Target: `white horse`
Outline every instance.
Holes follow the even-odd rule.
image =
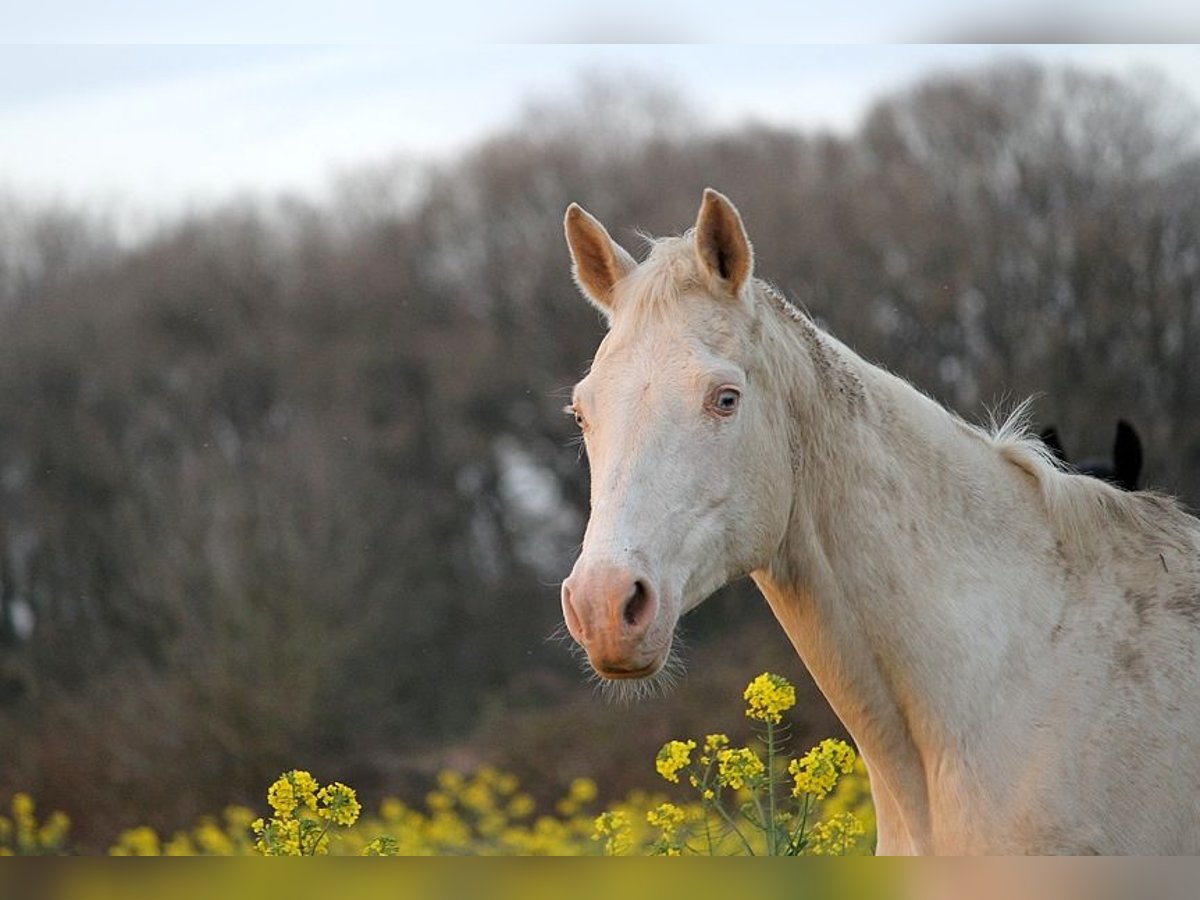
[[[725,197],[709,189],[691,232],[657,241],[640,264],[612,240],[602,225],[576,204],[567,209],[565,225],[577,284],[611,325],[587,376],[575,388],[571,409],[581,427],[591,465],[591,514],[580,556],[561,590],[565,621],[597,672],[606,679],[652,678],[668,660],[677,619],[730,579],[749,573],[857,745],[868,767],[877,811],[879,853],[1198,853],[1200,837],[1200,523],[1160,495],[1121,492],[1093,478],[1065,473],[1014,420],[989,434],[966,423],[900,379],[858,357],[753,275],[753,252],[737,210]]]

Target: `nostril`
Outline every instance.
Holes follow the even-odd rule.
[[[639,579],[635,583],[623,610],[623,620],[627,626],[634,627],[639,624],[649,610],[651,604],[649,592],[644,582]]]

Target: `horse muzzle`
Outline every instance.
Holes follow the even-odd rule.
[[[612,679],[636,679],[651,676],[661,667],[665,653],[651,638],[652,627],[658,617],[661,600],[649,577],[623,566],[607,562],[586,563],[581,559],[562,586],[562,603],[565,622],[571,635],[586,651],[592,666],[601,677]]]

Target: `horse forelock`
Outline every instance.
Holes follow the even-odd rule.
[[[701,286],[702,280],[690,230],[679,236],[656,238],[643,235],[649,246],[649,253],[617,286],[614,306],[618,316],[635,319],[660,318],[676,315],[683,296]]]

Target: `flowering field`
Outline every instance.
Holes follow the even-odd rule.
[[[795,689],[782,677],[765,673],[750,683],[744,695],[759,738],[751,745],[734,747],[723,733],[667,742],[658,753],[654,768],[670,788],[635,792],[600,809],[598,787],[590,778],[576,778],[550,811],[541,810],[513,775],[486,767],[470,774],[442,770],[420,809],[387,797],[375,811],[364,812],[353,788],[338,782],[321,784],[307,771],[285,772],[266,790],[267,814],[234,805],[219,816],[202,817],[191,829],[165,837],[144,826],[117,834],[109,852],[114,855],[747,855],[843,854],[869,852],[874,845],[874,819],[865,772],[851,747],[841,741],[826,740],[799,757],[790,756],[786,713],[795,703]],[[69,815],[57,810],[40,822],[32,798],[19,792],[10,800],[11,817],[0,815],[0,855],[59,855],[72,852]],[[668,797],[664,790],[687,792],[687,799]]]

